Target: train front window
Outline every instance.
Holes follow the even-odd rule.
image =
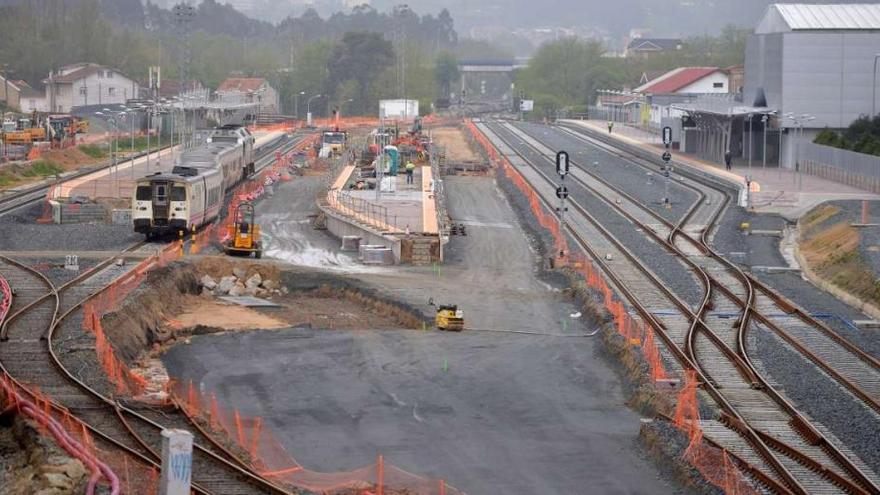
[[[170,196],[171,201],[186,201],[186,189],[183,187],[172,187],[171,190],[171,198]]]
[[[151,200],[151,191],[149,186],[138,186],[136,189],[136,200],[141,201],[147,201]]]

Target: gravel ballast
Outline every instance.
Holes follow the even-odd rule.
[[[660,279],[693,307],[698,305],[702,296],[702,285],[682,263],[678,261],[661,246],[647,238],[636,226],[597,197],[590,191],[572,180],[568,186],[570,198],[576,201],[600,222],[637,257],[642,260],[649,260],[648,265]],[[534,149],[521,145],[518,139],[512,137],[508,131],[497,126],[492,126],[493,131],[513,146],[515,150],[545,173],[554,173],[553,165],[541,157]]]

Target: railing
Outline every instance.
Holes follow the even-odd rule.
[[[385,232],[397,233],[402,232],[397,223],[397,215],[389,215],[387,207],[359,198],[353,196],[346,191],[336,190],[330,190],[327,195],[328,204],[337,211],[345,215],[353,218],[364,224],[377,228]]]
[[[446,151],[445,147],[431,145],[429,152],[429,162],[431,167],[433,180],[433,191],[436,208],[437,223],[441,241],[441,253],[442,251],[442,244],[448,240],[449,231],[447,222],[448,216],[446,208],[446,196],[444,182],[442,179],[441,172],[445,167],[446,155]]]
[[[880,194],[880,157],[803,141],[796,144],[796,167],[801,172],[869,191]]]

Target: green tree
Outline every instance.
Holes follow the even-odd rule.
[[[441,97],[448,98],[452,90],[452,85],[459,77],[458,61],[452,53],[448,52],[441,52],[436,56],[434,67],[434,77]]]
[[[380,33],[368,32],[350,32],[345,34],[341,41],[334,46],[328,65],[329,72],[328,85],[334,93],[344,82],[354,80],[357,84],[357,98],[351,105],[361,113],[365,113],[371,104],[368,97],[376,77],[393,64],[395,60],[394,50],[390,42],[384,39]]]

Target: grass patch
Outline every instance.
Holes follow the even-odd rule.
[[[0,171],[0,187],[8,186],[14,184],[18,182],[18,178],[11,174],[5,171]]]
[[[859,232],[846,221],[829,224],[829,220],[841,210],[837,206],[825,205],[815,209],[803,218],[801,222],[802,235],[800,241],[800,249],[806,262],[818,276],[863,301],[880,305],[880,282],[859,251],[860,241]]]
[[[22,176],[31,178],[36,177],[53,176],[64,171],[63,167],[53,162],[45,160],[39,160],[30,165],[30,166],[21,172]]]
[[[97,159],[106,158],[109,154],[109,150],[101,146],[95,145],[79,145],[78,148],[80,151],[92,158]]]

